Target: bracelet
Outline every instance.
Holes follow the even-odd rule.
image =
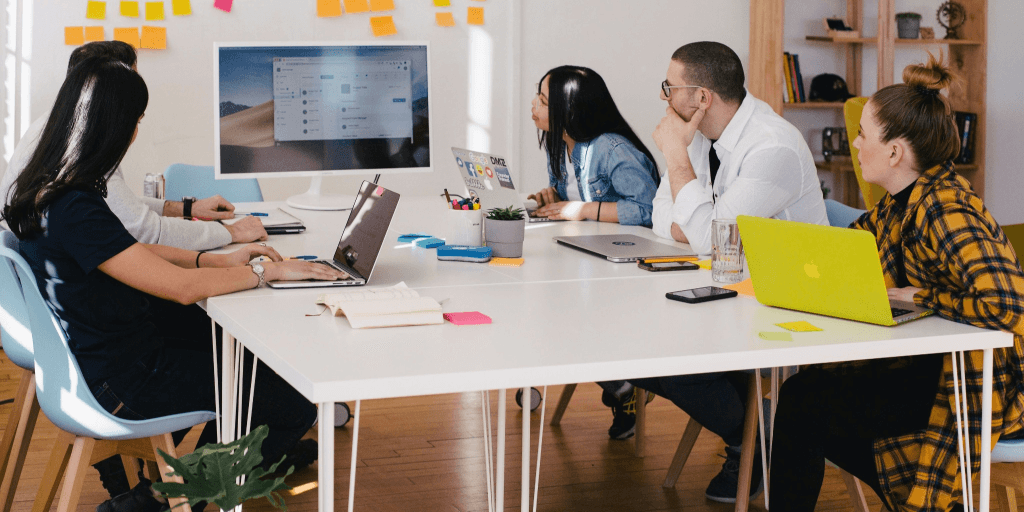
[[[599,201],[598,203],[598,207],[596,219],[595,220],[599,222],[600,222],[600,214],[602,202]]]
[[[197,269],[200,268],[199,261],[201,255],[207,251],[198,251],[197,254],[196,258],[195,263]]]

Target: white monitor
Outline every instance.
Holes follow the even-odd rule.
[[[354,196],[329,196],[320,193],[322,176],[357,175],[432,171],[432,161],[428,43],[423,42],[375,43],[214,43],[215,148],[215,172],[217,179],[312,176],[309,192],[287,199],[290,206],[309,209],[346,209],[352,207]]]

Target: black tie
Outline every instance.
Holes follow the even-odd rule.
[[[714,143],[716,143],[716,140],[710,140],[711,144],[709,154],[710,172],[711,182],[713,186],[717,173],[720,166],[720,161],[714,147]]]

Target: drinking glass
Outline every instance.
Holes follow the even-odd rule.
[[[736,283],[742,281],[744,265],[744,254],[738,226],[735,219],[714,219],[712,223],[712,241],[713,245],[712,260],[712,277],[714,281],[722,283]]]

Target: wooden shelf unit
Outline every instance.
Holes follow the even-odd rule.
[[[947,65],[961,77],[961,82],[950,91],[949,96],[954,110],[976,113],[979,117],[975,127],[974,158],[973,164],[956,166],[971,182],[976,192],[984,198],[985,166],[985,142],[987,59],[987,0],[958,0],[967,10],[967,20],[960,30],[963,40],[934,39],[900,39],[896,37],[895,0],[846,0],[846,19],[854,30],[863,30],[864,2],[878,1],[878,33],[875,37],[837,38],[806,34],[806,40],[836,45],[844,49],[846,65],[845,78],[852,95],[867,95],[883,87],[893,84],[902,71],[893,69],[897,46],[902,51],[915,51],[923,62],[927,57],[926,53],[914,46],[943,45]],[[785,12],[785,0],[751,0],[748,88],[754,96],[767,102],[778,113],[793,109],[842,109],[827,103],[783,103],[785,86],[783,68]],[[869,90],[862,87],[861,80],[865,46],[877,49],[877,85]]]
[[[789,109],[837,109],[842,110],[844,106],[844,102],[832,102],[808,101],[807,102],[793,103],[784,103],[782,108]]]

